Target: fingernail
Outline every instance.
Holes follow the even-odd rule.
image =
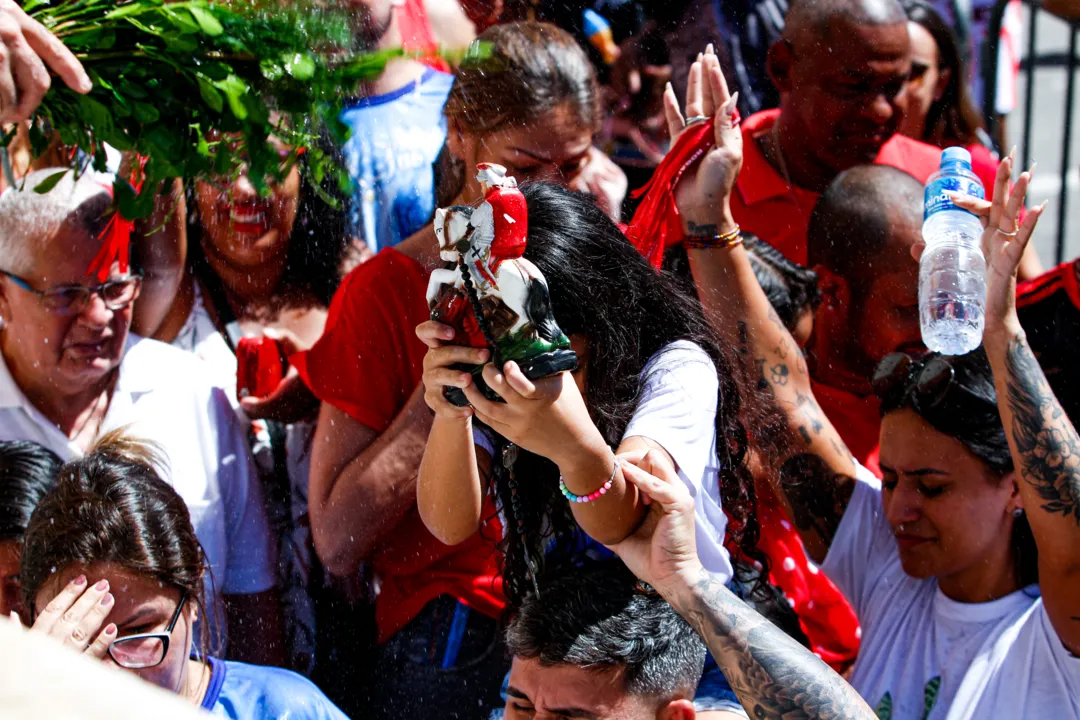
[[[82,586],[86,584],[87,580],[85,575],[80,575],[71,582],[75,586]]]
[[[111,622],[109,625],[107,625],[104,631],[105,634],[111,636],[117,634],[117,626]]]
[[[1048,200],[1044,200],[1042,204],[1040,205],[1038,209],[1040,213],[1046,208],[1048,204]]]
[[[706,54],[713,54],[714,52],[714,46],[712,43],[708,43],[706,49]]]
[[[1037,160],[1035,163],[1034,161],[1028,171],[1029,175],[1033,175],[1034,172],[1037,166]]]
[[[667,91],[674,92],[673,87],[670,81],[669,80],[666,84],[665,91]]]
[[[103,579],[98,582],[93,588],[98,591],[103,591],[107,590],[109,585],[108,581]]]
[[[103,607],[107,607],[113,604],[114,598],[111,593],[107,593],[101,600],[100,603]]]
[[[703,55],[702,53],[698,53],[697,57],[696,62],[700,62],[699,63],[703,61]]]

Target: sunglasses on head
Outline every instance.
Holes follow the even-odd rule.
[[[952,387],[962,387],[955,381],[955,370],[948,356],[937,355],[926,358],[916,358],[906,353],[892,353],[884,358],[878,365],[872,378],[872,388],[876,396],[883,401],[900,400],[899,394],[912,394],[919,408],[935,408],[944,401]]]

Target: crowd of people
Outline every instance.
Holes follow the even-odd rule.
[[[215,715],[236,718],[862,718],[928,720],[1080,717],[1080,439],[1070,419],[1080,412],[1074,365],[1080,349],[1080,258],[1045,273],[1030,238],[1046,206],[1024,206],[1033,174],[998,152],[974,103],[956,9],[918,0],[803,0],[729,3],[597,3],[588,8],[609,15],[619,45],[601,52],[581,24],[583,5],[445,0],[351,0],[358,48],[408,50],[373,80],[342,90],[347,142],[321,149],[349,171],[350,193],[298,162],[263,194],[246,174],[166,183],[132,236],[133,269],[90,276],[114,208],[107,174],[67,174],[46,193],[33,188],[56,173],[55,157],[28,158],[20,132],[7,151],[21,180],[0,195],[0,615],[93,660],[125,671]],[[452,220],[435,210],[480,207],[503,171],[528,212],[522,257],[547,281],[539,299],[577,356],[577,369],[538,378],[499,356],[477,300],[469,309],[478,343],[433,316],[429,287],[450,261]],[[987,198],[951,198],[982,222],[987,276],[982,347],[962,357],[928,352],[921,339],[918,296],[924,185],[948,146],[966,147]],[[74,56],[12,0],[0,0],[0,123],[24,124],[53,81],[85,93],[92,83]],[[257,394],[244,383],[246,342],[267,342],[284,370],[277,385]],[[490,49],[451,65],[438,49],[477,41]],[[495,218],[498,233],[526,217]],[[270,139],[286,162],[295,150]]]

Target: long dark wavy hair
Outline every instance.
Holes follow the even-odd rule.
[[[280,288],[308,292],[322,305],[328,306],[342,278],[341,269],[350,244],[351,230],[348,214],[349,199],[339,186],[334,173],[328,173],[316,185],[307,163],[308,154],[302,154],[299,159],[300,179],[298,207],[288,246],[285,272]],[[202,246],[203,227],[199,213],[194,183],[187,190],[187,211],[188,265],[202,278],[213,272],[207,263]],[[321,151],[335,159],[339,166],[343,166],[341,151],[327,134],[319,143]]]
[[[589,346],[585,401],[593,421],[609,446],[617,448],[637,406],[644,382],[643,371],[648,360],[673,341],[688,340],[700,346],[715,363],[719,382],[716,421],[719,489],[724,509],[729,514],[728,544],[765,565],[766,557],[756,549],[759,537],[754,483],[746,462],[747,432],[741,417],[742,394],[735,359],[713,334],[695,297],[684,291],[672,276],[655,271],[589,197],[551,184],[537,183],[523,187],[529,210],[528,245],[524,256],[535,264],[548,280],[554,316],[565,333],[585,338]],[[511,607],[517,607],[532,588],[527,559],[531,557],[541,575],[544,566],[570,560],[579,549],[577,526],[567,503],[558,490],[559,469],[550,460],[522,451],[513,467],[518,503],[512,501],[509,474],[500,461],[498,448],[493,463],[495,492],[509,526],[502,539],[504,588]]]
[[[992,370],[984,350],[980,348],[963,356],[948,358],[954,374],[951,385],[941,402],[933,406],[920,402],[916,388],[918,371],[939,354],[931,353],[918,361],[912,369],[909,380],[903,387],[881,396],[881,416],[902,409],[911,409],[936,430],[959,441],[1001,480],[1014,470],[1014,463],[1000,415]],[[1038,583],[1038,550],[1026,514],[1015,519],[1011,539],[1016,575],[1022,587]]]
[[[957,38],[953,30],[937,11],[929,5],[918,0],[907,0],[903,5],[909,20],[925,28],[932,35],[938,50],[938,71],[950,70],[950,77],[942,97],[930,106],[925,122],[924,141],[942,147],[953,145],[969,145],[981,142],[978,131],[985,129],[985,123],[970,94],[967,81],[966,69],[959,51]]]

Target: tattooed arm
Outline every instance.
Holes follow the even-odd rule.
[[[742,353],[746,366],[757,375],[759,389],[770,394],[787,419],[795,455],[763,458],[779,472],[771,473],[779,495],[799,531],[810,557],[822,562],[854,488],[855,469],[852,456],[814,398],[804,356],[771,305],[755,277],[746,248],[738,247],[687,250],[695,285],[707,317],[718,334]],[[716,56],[708,53],[690,74],[699,76],[688,84],[687,113],[710,114],[718,107],[716,144],[676,190],[676,202],[688,236],[714,236],[736,228],[728,202],[742,158],[742,133],[722,116],[729,95]],[[683,124],[671,90],[665,100],[671,134]],[[788,454],[790,448],[774,448],[770,452]],[[709,75],[703,82],[700,73]]]
[[[624,477],[651,501],[649,517],[635,534],[612,548],[636,575],[660,592],[700,635],[751,718],[802,719],[870,720],[877,717],[849,684],[813,654],[741,601],[702,568],[696,551],[693,500],[667,460],[660,454],[652,451],[644,456],[624,457]]]
[[[1054,627],[1064,645],[1075,654],[1080,654],[1080,438],[1051,389],[1021,330],[1017,329],[1010,334],[986,336],[985,345],[994,369],[1000,411],[1014,459],[1023,506],[1038,546],[1040,584],[1045,605]]]
[[[985,225],[981,248],[987,261],[987,279],[984,346],[993,370],[999,411],[1013,458],[1022,505],[1038,547],[1039,578],[1044,604],[1061,642],[1074,654],[1080,654],[1080,437],[1056,398],[1028,344],[1016,312],[1016,279],[1021,259],[1047,203],[1033,209],[1020,224],[1019,215],[1032,173],[1022,172],[1010,192],[1008,187],[1013,168],[1012,154],[999,165],[993,203],[964,198],[959,203],[980,217]]]

